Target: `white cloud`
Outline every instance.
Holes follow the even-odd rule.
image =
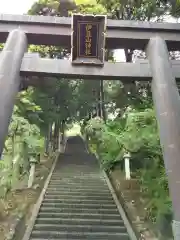
[[[10,14],[26,14],[27,12],[31,7],[34,2],[36,2],[36,0],[0,0],[0,13],[3,14],[1,13]]]

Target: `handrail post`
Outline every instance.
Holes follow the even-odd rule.
[[[155,109],[160,133],[160,139],[162,150],[166,171],[168,178],[169,190],[172,201],[173,213],[174,213],[173,228],[174,240],[180,240],[180,98],[178,90],[175,79],[173,75],[172,67],[169,58],[168,50],[165,41],[161,38],[157,36],[151,39],[150,40],[147,47],[147,57],[148,57],[153,78],[152,81],[152,92]]]
[[[5,139],[7,134],[8,128],[12,114],[13,109],[16,95],[18,92],[20,84],[20,69],[25,50],[27,49],[27,38],[25,33],[18,29],[11,32],[10,31],[7,41],[3,50],[0,56],[0,112],[0,154],[2,154]]]

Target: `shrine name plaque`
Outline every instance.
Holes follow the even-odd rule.
[[[72,64],[78,64],[83,65],[81,64],[96,65],[103,66],[104,64],[105,46],[105,42],[106,20],[106,16],[102,15],[86,15],[74,14],[72,17],[72,27],[71,50],[71,54]]]

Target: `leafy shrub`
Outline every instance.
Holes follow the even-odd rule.
[[[35,124],[30,124],[28,120],[20,115],[20,108],[16,105],[14,108],[14,110],[10,124],[9,129],[8,135],[5,143],[5,147],[0,164],[0,197],[5,197],[6,193],[11,190],[11,189],[20,179],[22,175],[28,173],[30,166],[29,160],[32,156],[37,159],[37,156],[41,153],[43,147],[43,143],[42,138],[40,134],[40,130]],[[21,99],[22,102],[30,105],[33,106],[28,100]]]
[[[147,218],[154,222],[158,221],[159,218],[168,214],[172,215],[171,206],[171,202],[169,197],[167,177],[166,176],[159,139],[155,115],[153,109],[147,109],[141,112],[133,110],[126,113],[123,118],[110,121],[105,125],[102,120],[96,118],[89,120],[84,130],[89,136],[89,143],[91,147],[98,155],[104,169],[108,172],[117,163],[124,164],[123,157],[125,152],[129,152],[131,155],[131,169],[140,182],[142,192],[147,200]]]

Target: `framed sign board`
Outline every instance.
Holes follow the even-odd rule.
[[[105,48],[105,43],[106,21],[106,16],[102,15],[88,15],[74,14],[72,17],[72,25],[71,48],[71,54],[72,64],[77,64],[84,65],[82,64],[91,65],[96,65],[103,66],[104,62]]]

